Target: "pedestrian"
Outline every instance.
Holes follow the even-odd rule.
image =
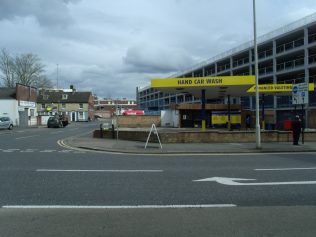
[[[246,116],[246,130],[250,129],[251,125],[251,118],[249,114]]]
[[[296,115],[293,121],[292,120],[292,125],[293,145],[299,145],[298,143],[302,127],[302,123],[300,118],[299,115]]]

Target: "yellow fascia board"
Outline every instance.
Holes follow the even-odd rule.
[[[195,87],[201,87],[224,86],[230,86],[247,85],[251,85],[255,84],[255,76],[217,76],[213,77],[202,77],[180,78],[157,79],[155,79],[151,80],[151,87],[154,88],[174,88]]]
[[[293,84],[262,84],[260,85],[259,86],[259,93],[279,93],[292,92],[292,90]],[[255,93],[256,91],[256,87],[255,85],[253,86],[247,90],[247,93]],[[308,90],[310,91],[314,91],[314,83],[309,83],[308,86]]]

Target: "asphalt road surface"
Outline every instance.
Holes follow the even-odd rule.
[[[169,155],[171,156],[118,155],[106,153],[67,149],[58,145],[58,141],[67,137],[85,134],[89,135],[93,129],[99,127],[97,123],[74,123],[64,128],[54,129],[42,128],[6,130],[0,130],[0,236],[221,236],[316,236],[316,157],[314,153],[272,154],[235,154],[200,156]]]

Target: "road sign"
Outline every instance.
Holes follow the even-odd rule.
[[[301,104],[307,104],[309,102],[308,89],[308,83],[300,83],[298,84],[294,84],[292,88],[292,104],[296,105]]]

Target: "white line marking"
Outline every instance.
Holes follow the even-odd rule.
[[[63,133],[65,131],[59,131],[55,132],[51,132],[50,134],[54,134]]]
[[[20,137],[16,138],[17,140],[22,139],[30,138],[33,137],[37,137],[41,135],[33,135],[31,136]]]
[[[22,150],[19,152],[24,153],[28,153],[33,152],[36,150],[34,149],[25,149],[27,150]]]
[[[256,171],[284,171],[299,170],[315,170],[316,168],[316,167],[308,167],[304,168],[279,168],[263,169],[253,169]]]
[[[109,172],[126,173],[137,173],[154,172],[163,172],[163,170],[67,170],[49,169],[38,169],[35,171],[40,172]]]
[[[6,153],[11,152],[9,153],[14,152],[19,150],[21,149],[6,149],[8,150],[3,150],[3,152],[8,152]]]
[[[2,208],[27,209],[149,209],[178,208],[212,208],[231,207],[235,207],[238,205],[232,204],[202,204],[200,205],[146,205],[124,206],[85,206],[63,205],[14,205],[10,205],[2,206]]]
[[[68,153],[74,151],[72,150],[62,150],[57,152],[61,153]]]
[[[57,150],[42,150],[44,151],[40,151],[38,152],[44,153],[48,153],[56,151]]]

